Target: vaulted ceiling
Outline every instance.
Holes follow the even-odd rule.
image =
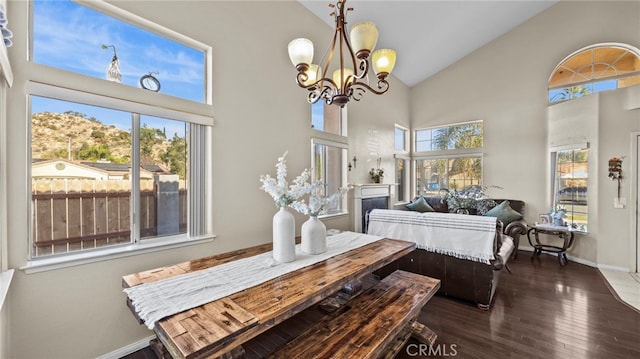
[[[479,48],[508,32],[532,17],[556,3],[558,1],[429,1],[425,0],[403,1],[393,1],[356,0],[347,2],[347,6],[355,9],[345,16],[350,25],[358,21],[372,21],[376,23],[380,32],[377,48],[390,48],[396,50],[398,55],[394,75],[409,87],[413,86],[452,64]],[[303,5],[333,28],[335,27],[334,18],[330,15],[329,0],[299,0]],[[325,49],[317,49],[321,54]]]

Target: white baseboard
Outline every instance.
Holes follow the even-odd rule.
[[[631,271],[631,269],[627,267],[614,266],[612,265],[599,264],[596,266],[600,269],[605,269],[609,270],[625,272],[626,273],[630,273]]]
[[[567,259],[582,264],[592,267],[599,268],[597,267],[602,267],[602,265],[598,265],[597,263],[567,254]],[[520,245],[519,250],[530,251],[528,252],[533,252],[533,248],[528,246],[521,246]],[[553,253],[544,252],[541,254],[553,255],[551,256],[557,257],[557,254]]]
[[[154,335],[146,338],[141,339],[135,342],[105,354],[98,357],[95,359],[118,359],[149,346],[149,341],[157,337]]]

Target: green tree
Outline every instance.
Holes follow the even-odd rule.
[[[434,144],[436,149],[441,150],[447,150],[465,148],[475,148],[482,147],[483,143],[483,127],[481,123],[471,123],[454,126],[450,126],[434,130]],[[480,183],[482,173],[481,162],[474,158],[466,157],[461,157],[452,159],[437,161],[438,173],[450,176],[443,181],[453,189],[457,185],[451,184],[450,177],[457,175],[464,174],[464,178]]]
[[[171,172],[178,175],[180,179],[186,179],[186,152],[187,146],[186,139],[179,137],[176,133],[174,136],[170,143],[169,147],[160,155],[161,159],[166,166],[168,166]]]
[[[552,98],[551,102],[557,101],[568,100],[578,98],[592,93],[591,89],[586,87],[582,85],[578,85],[574,86],[571,86],[563,89],[563,92],[557,94]]]
[[[94,161],[103,160],[113,160],[113,155],[112,157],[111,151],[108,145],[104,144],[91,145],[87,143],[83,143],[81,147],[77,152],[75,158],[82,160]]]

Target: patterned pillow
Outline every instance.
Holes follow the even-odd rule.
[[[523,218],[522,214],[521,214],[510,207],[510,202],[505,200],[501,203],[484,214],[483,216],[496,217],[502,222],[504,227],[505,227],[512,222]]]
[[[406,208],[412,211],[415,211],[423,213],[426,212],[434,212],[434,210],[429,204],[423,196],[421,196],[412,202],[406,205]]]

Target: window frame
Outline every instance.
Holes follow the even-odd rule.
[[[395,199],[397,204],[402,204],[409,203],[411,190],[410,186],[411,180],[410,180],[412,172],[411,167],[412,162],[409,150],[410,144],[410,130],[407,128],[396,123],[394,126],[394,168],[396,176],[395,184],[396,190],[396,194]],[[398,160],[404,160],[404,170],[403,183],[397,178],[398,170]],[[399,130],[403,132],[403,145],[401,150],[397,148],[395,132]],[[404,188],[404,193],[400,192],[403,186]]]
[[[589,143],[580,143],[571,145],[551,147],[550,149],[551,169],[551,196],[552,210],[556,208],[560,205],[566,208],[566,204],[560,203],[559,197],[560,187],[559,189],[558,166],[558,154],[561,152],[587,150],[587,174],[588,174],[590,158]],[[587,176],[586,178],[587,186],[585,197],[586,202],[584,206],[586,207],[586,230],[572,229],[572,231],[583,233],[588,233],[589,223],[589,201],[588,197],[589,189],[589,181]],[[570,204],[571,208],[577,204]],[[570,226],[575,222],[568,222]],[[572,210],[567,212],[573,213],[575,211]]]
[[[7,175],[7,168],[6,127],[7,122],[6,105],[6,95],[8,84],[0,72],[0,273],[4,272],[8,269],[7,236],[7,182],[6,173]],[[0,309],[2,305],[2,301],[0,301]]]
[[[341,181],[339,188],[346,187],[347,185],[348,147],[348,143],[334,141],[315,137],[311,137],[311,177],[313,181],[316,177],[318,170],[315,165],[316,145],[320,145],[337,148],[341,151],[340,175]],[[347,196],[342,197],[340,212],[328,214],[322,214],[317,217],[319,218],[329,218],[347,215],[349,214],[347,203]],[[333,193],[327,193],[326,196],[329,196]]]
[[[41,257],[31,257],[32,231],[32,216],[29,215],[27,243],[29,247],[27,264],[22,269],[27,273],[31,273],[89,263],[196,244],[214,240],[212,217],[213,202],[211,177],[212,169],[211,159],[213,118],[211,68],[212,48],[204,44],[104,2],[86,1],[77,1],[78,3],[118,19],[154,32],[159,35],[183,43],[201,50],[205,53],[205,103],[197,102],[116,83],[35,63],[30,60],[26,63],[27,94],[57,99],[180,121],[204,126],[195,133],[189,130],[188,139],[190,148],[197,148],[194,152],[203,152],[197,156],[189,155],[189,165],[197,174],[190,174],[188,181],[189,191],[196,191],[204,199],[198,203],[189,200],[188,218],[189,226],[186,234],[154,238],[122,245]],[[31,191],[28,191],[26,200],[31,204]],[[29,154],[31,143],[31,130],[29,124]],[[27,178],[31,180],[31,170],[28,165]],[[204,218],[198,218],[191,213],[201,213]],[[33,40],[31,36],[29,45],[32,50]],[[33,16],[33,6],[29,8]],[[199,228],[198,232],[194,233],[194,228]],[[188,197],[196,197],[195,193]]]
[[[202,51],[204,55],[204,102],[197,102],[177,97],[166,95],[170,98],[181,100],[187,103],[195,104],[212,105],[212,94],[213,84],[211,79],[212,69],[212,60],[213,54],[211,46],[189,37],[178,32],[149,20],[143,17],[129,12],[114,5],[101,0],[69,0],[75,3],[118,20],[140,28],[192,48]],[[34,34],[34,5],[32,1],[29,1],[29,41],[28,64],[51,68],[49,66],[33,62],[34,44],[33,38]],[[128,92],[126,88],[131,88],[136,90],[140,90],[139,88],[125,84],[112,83],[119,90]],[[86,76],[79,73],[67,71],[62,69],[56,69],[64,73],[78,75],[82,78],[89,78],[108,81],[97,77]],[[122,99],[132,98],[123,93]],[[161,106],[163,101],[158,101]],[[212,115],[212,109],[208,112]],[[47,82],[45,78],[42,82]],[[31,80],[37,80],[32,77]],[[141,90],[147,92],[153,91]]]
[[[321,105],[323,106],[323,117],[327,114],[324,110],[328,107],[331,108],[335,108],[338,106],[332,105],[326,105],[323,101],[319,101],[315,103],[309,104],[310,114],[310,123],[312,130],[316,131],[318,136],[322,137],[325,136],[330,136],[347,137],[348,133],[347,118],[347,106],[337,108],[338,114],[338,123],[339,133],[335,133],[327,131],[324,129],[318,129],[313,126],[313,120],[314,106]]]
[[[640,71],[619,74],[615,64],[620,58],[611,63],[594,62],[593,56],[593,52],[599,49],[608,49],[615,48],[623,50],[636,56],[636,61],[640,59],[640,49],[628,44],[611,42],[605,43],[598,43],[587,46],[575,51],[567,56],[561,61],[556,66],[549,76],[547,83],[547,99],[548,105],[551,105],[572,100],[599,92],[608,91],[629,87],[629,85],[624,86],[620,86],[619,80],[640,76]],[[571,68],[564,65],[587,51],[591,51],[591,63],[584,63],[583,67],[592,68],[592,72],[587,76],[575,72]],[[583,79],[558,85],[550,85],[558,71],[567,71],[572,72],[574,76],[578,75],[583,77]],[[593,78],[593,65],[607,65],[616,72],[616,75]],[[586,93],[578,92],[575,96],[569,92],[569,98],[562,96],[555,100],[556,96],[564,94],[559,90],[566,92],[568,88],[584,88]],[[613,89],[603,88],[595,88],[600,84],[610,81],[615,81],[616,85]],[[556,92],[553,96],[552,92]]]
[[[463,158],[467,157],[472,158],[479,158],[482,166],[480,183],[484,182],[484,123],[481,119],[471,121],[434,126],[416,129],[412,131],[412,142],[413,155],[411,158],[412,172],[411,177],[413,189],[413,197],[419,196],[422,191],[418,188],[417,181],[418,170],[417,161],[424,160],[431,160]],[[452,127],[469,124],[477,124],[481,124],[482,130],[482,145],[478,147],[463,148],[459,148],[444,150],[429,150],[417,151],[417,140],[419,131],[429,130]]]

